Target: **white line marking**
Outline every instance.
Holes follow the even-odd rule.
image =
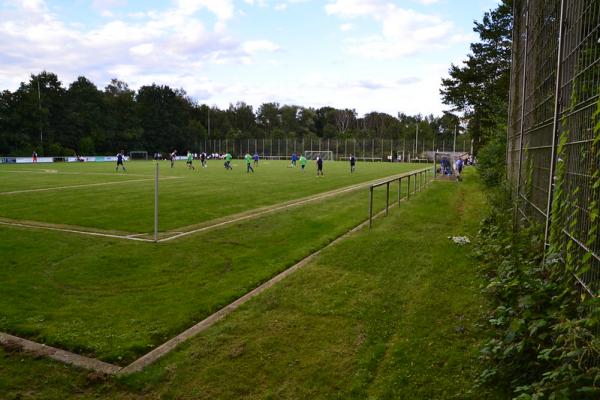
[[[43,174],[64,175],[90,175],[113,176],[120,176],[125,177],[129,176],[142,177],[153,178],[153,175],[137,174],[128,173],[122,174],[112,173],[90,172],[72,172],[53,170],[44,169],[40,170],[4,170],[0,169],[0,173],[24,173]]]
[[[64,232],[95,236],[112,238],[123,239],[145,242],[153,242],[153,240],[127,236],[123,235],[110,234],[97,232],[85,231],[72,229],[49,227],[51,226],[32,225],[19,223],[9,222],[0,221],[0,224],[10,226],[14,226],[18,227],[39,229]]]
[[[138,179],[121,181],[111,182],[106,182],[86,184],[72,185],[55,187],[32,189],[20,190],[16,191],[4,192],[0,192],[0,195],[8,195],[26,193],[57,190],[79,188],[87,187],[104,186],[108,185],[128,183],[149,181],[153,181],[154,179],[145,178],[147,179]],[[158,180],[162,180],[177,179],[181,177],[163,177]]]
[[[207,231],[238,222],[255,218],[267,214],[330,197],[347,192],[359,189],[388,180],[403,177],[415,172],[414,170],[406,173],[394,175],[365,182],[338,189],[304,198],[297,201],[287,202],[272,206],[266,209],[262,208],[256,210],[263,210],[254,213],[245,215],[218,223],[189,231],[183,232],[172,231],[170,232],[163,232],[163,234],[173,234],[175,235],[158,240],[159,243],[166,242],[197,233]],[[12,222],[6,222],[0,221],[0,224],[8,226],[14,226],[26,228],[41,229],[79,234],[128,240],[143,242],[154,242],[154,240],[136,237],[147,235],[147,233],[132,234],[124,235],[111,234],[89,231],[54,227],[39,225],[27,224]],[[162,179],[172,179],[181,177],[167,177]],[[124,182],[112,182],[115,183],[126,183]],[[35,189],[39,191],[44,189]]]
[[[254,218],[267,214],[272,213],[289,208],[294,207],[311,202],[338,195],[343,193],[360,189],[365,187],[392,179],[401,177],[411,173],[411,172],[383,178],[378,178],[374,180],[360,183],[344,188],[338,189],[304,198],[294,202],[287,202],[280,205],[274,205],[269,208],[250,214],[221,222],[216,224],[195,229],[157,240],[159,242],[165,242],[169,241],[193,234],[214,229],[219,227]]]

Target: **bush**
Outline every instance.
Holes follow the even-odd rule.
[[[477,166],[483,181],[488,187],[494,187],[498,185],[503,181],[505,176],[506,152],[506,140],[505,135],[496,135],[484,146],[480,149],[477,156],[478,160]]]

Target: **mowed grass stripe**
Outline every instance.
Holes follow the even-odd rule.
[[[199,167],[194,171],[189,171],[182,162],[171,169],[168,163],[160,163],[161,177],[176,176],[186,178],[160,182],[160,212],[159,229],[163,232],[208,221],[243,212],[284,202],[423,167],[417,164],[379,163],[359,163],[356,174],[350,174],[347,163],[339,162],[325,163],[325,178],[317,178],[312,164],[304,174],[299,169],[287,168],[287,162],[270,161],[257,167],[255,174],[248,174],[241,168],[225,172],[220,162],[214,161],[205,170]],[[67,195],[58,192],[26,193],[0,198],[0,216],[17,220],[30,220],[108,230],[151,233],[153,229],[154,197],[154,184],[150,181],[130,186],[89,188],[73,191]],[[81,171],[96,172],[114,169],[112,164],[90,165],[60,166],[60,171],[71,172]],[[135,162],[128,166],[128,171],[136,173],[153,173],[153,162]],[[44,186],[44,174],[39,174],[40,187]],[[13,185],[19,178],[13,177]]]

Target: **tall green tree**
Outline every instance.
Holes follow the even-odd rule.
[[[479,41],[470,45],[471,52],[461,66],[452,64],[449,70],[449,78],[442,79],[442,87],[440,91],[444,104],[451,106],[452,110],[463,114],[468,124],[468,129],[478,147],[486,143],[496,135],[503,134],[508,111],[508,100],[511,57],[512,7],[512,0],[504,0],[495,9],[485,13],[481,22],[475,22],[474,30],[479,36]]]

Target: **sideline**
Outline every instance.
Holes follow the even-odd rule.
[[[45,169],[35,170],[4,170],[0,169],[0,173],[29,173],[38,174],[61,175],[86,175],[109,176],[117,176],[115,172],[110,173],[106,172],[77,172],[61,171],[54,169],[49,169]],[[118,176],[126,177],[129,176],[136,177],[140,177],[153,178],[154,176],[150,174],[145,174],[127,173],[125,174],[118,174]]]
[[[154,181],[154,179],[148,178],[143,179],[137,179],[121,181],[111,182],[105,182],[88,184],[84,184],[64,186],[44,188],[32,189],[28,189],[15,191],[5,192],[0,192],[0,195],[9,195],[25,193],[37,192],[58,190],[89,187],[102,186],[128,183],[141,182]],[[163,180],[180,179],[184,177],[165,177],[163,178],[159,178],[159,180]]]

